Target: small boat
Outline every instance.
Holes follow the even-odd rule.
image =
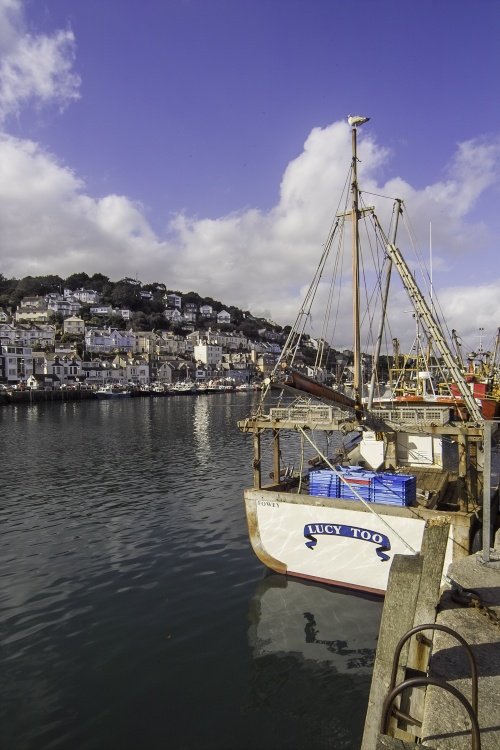
[[[103,386],[96,391],[97,398],[102,399],[106,399],[125,398],[131,396],[131,391],[117,385],[113,385],[109,384]]]
[[[243,492],[250,540],[257,557],[270,569],[286,575],[383,595],[386,591],[391,563],[396,554],[419,555],[426,523],[449,523],[450,531],[444,569],[452,561],[482,548],[482,509],[488,507],[491,519],[497,518],[498,490],[491,482],[492,434],[498,425],[486,419],[443,332],[447,329],[436,316],[435,309],[419,289],[414,274],[396,244],[398,221],[406,208],[400,198],[394,199],[390,236],[383,229],[373,206],[364,206],[358,185],[357,125],[351,129],[352,154],[344,193],[337,205],[351,208],[336,214],[313,279],[282,352],[250,416],[238,423],[242,432],[252,436],[254,485]],[[381,346],[387,335],[389,310],[401,319],[400,295],[405,290],[430,352],[430,356],[450,384],[448,391],[433,398],[417,393],[392,394],[389,399],[375,397],[374,381],[381,359]],[[308,321],[322,319],[312,306],[323,299],[329,302],[322,330],[334,330],[327,318],[336,312],[335,299],[343,299],[335,287],[348,241],[351,247],[353,332],[352,381],[349,394],[328,385],[324,361],[329,347],[321,343],[313,374],[305,370],[296,356]],[[373,342],[372,377],[367,379],[361,340]],[[370,261],[361,265],[361,237],[367,236]],[[371,304],[378,295],[378,326]],[[388,292],[399,282],[394,302]],[[361,295],[361,268],[366,289]],[[361,298],[367,302],[367,311],[361,310]],[[368,287],[372,268],[373,290]]]
[[[235,386],[235,390],[238,392],[252,392],[255,390],[253,385],[249,383],[240,383]]]
[[[197,387],[196,383],[189,381],[179,381],[179,382],[172,384],[169,389],[170,393],[174,395],[192,395],[197,393]]]
[[[149,392],[151,396],[169,396],[170,391],[167,385],[162,383],[155,383],[150,386]]]

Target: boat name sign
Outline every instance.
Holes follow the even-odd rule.
[[[308,548],[312,550],[316,545],[318,540],[314,537],[320,535],[336,535],[369,542],[380,545],[375,551],[379,557],[381,562],[387,562],[390,557],[386,554],[391,548],[390,541],[386,535],[364,528],[345,525],[327,524],[316,523],[318,524],[309,524],[304,527],[304,537],[309,540],[305,543]]]

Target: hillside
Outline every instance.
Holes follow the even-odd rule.
[[[166,284],[158,282],[143,284],[138,279],[126,278],[115,281],[100,273],[89,275],[84,272],[71,274],[66,279],[56,275],[40,276],[28,276],[21,279],[7,279],[0,273],[0,306],[11,312],[15,311],[24,297],[33,296],[42,296],[53,293],[62,294],[65,288],[74,291],[82,288],[96,291],[101,295],[102,303],[110,305],[114,308],[131,310],[131,320],[126,320],[116,315],[93,317],[90,311],[90,305],[83,305],[79,314],[87,324],[105,325],[123,329],[131,327],[135,330],[172,330],[181,334],[183,330],[182,324],[169,322],[163,314],[167,307],[166,294],[178,294],[182,299],[182,307],[191,302],[198,307],[204,304],[210,305],[216,314],[224,309],[231,314],[231,323],[221,326],[225,331],[240,330],[249,338],[259,338],[259,330],[264,329],[281,333],[282,327],[261,318],[254,318],[250,312],[208,297],[203,297],[194,291],[182,292],[178,290],[169,289]],[[195,325],[201,329],[214,323],[200,318]],[[141,293],[152,293],[152,298],[145,298]],[[61,323],[57,314],[53,316],[56,323]]]

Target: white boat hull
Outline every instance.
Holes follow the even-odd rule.
[[[391,507],[371,503],[378,514],[372,513],[360,502],[304,495],[294,495],[266,490],[245,490],[245,499],[250,538],[256,555],[271,569],[294,576],[381,594],[385,593],[392,560],[395,554],[413,554],[420,552],[426,519],[445,514],[421,508]],[[445,560],[445,571],[453,558],[468,553],[470,517],[463,513],[451,513],[450,537]]]

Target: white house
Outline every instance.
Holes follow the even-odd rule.
[[[159,342],[160,354],[165,355],[183,356],[193,352],[193,347],[192,342],[184,337],[170,333],[164,332],[161,337]]]
[[[220,324],[226,324],[231,323],[231,315],[225,310],[221,310],[217,315],[217,323]]]
[[[81,304],[78,300],[65,299],[59,296],[59,299],[49,299],[47,305],[50,311],[61,314],[66,317],[71,316],[79,312],[81,308]]]
[[[175,309],[167,308],[164,312],[164,316],[166,320],[173,322],[183,322],[184,318],[180,310],[176,308]]]
[[[14,317],[16,322],[27,322],[48,323],[49,311],[48,307],[44,304],[43,306],[37,305],[20,306],[16,311]]]
[[[146,354],[156,354],[159,349],[160,337],[152,331],[134,332],[135,343],[133,352],[137,353]]]
[[[180,309],[182,304],[182,297],[174,293],[171,293],[164,296],[164,299],[169,307],[174,307]]]
[[[205,318],[209,318],[213,317],[213,307],[207,304],[203,304],[202,306],[201,304],[199,311],[200,311],[200,315]]]
[[[200,362],[206,365],[215,365],[222,360],[222,346],[210,344],[197,344],[194,348],[194,355],[195,361]]]
[[[63,329],[64,333],[72,335],[84,335],[85,331],[85,324],[83,319],[79,317],[75,316],[70,316],[65,319],[63,325]]]
[[[62,355],[51,353],[33,353],[34,363],[34,374],[54,375],[57,378],[56,383],[68,385],[76,382],[82,378],[82,361],[80,357],[74,354],[70,355]]]
[[[96,329],[86,329],[85,338],[85,345],[88,352],[112,352],[116,350],[126,352],[133,352],[135,344],[135,336],[133,331],[121,331],[112,328]]]
[[[87,304],[95,304],[101,302],[101,296],[98,292],[94,290],[90,290],[82,288],[73,291],[67,288],[65,288],[63,293],[65,298],[78,300],[82,303]]]
[[[112,306],[108,304],[109,305],[103,305],[90,307],[90,315],[105,315],[109,316],[113,314]]]
[[[10,324],[2,323],[0,326],[0,341],[4,344],[19,344],[23,346],[32,346],[38,343],[42,346],[54,346],[56,329],[53,324],[38,324],[34,323],[20,324]]]
[[[33,354],[30,347],[7,345],[2,345],[1,350],[2,366],[0,369],[4,374],[5,379],[8,384],[14,384],[20,381],[23,381],[33,374]]]

